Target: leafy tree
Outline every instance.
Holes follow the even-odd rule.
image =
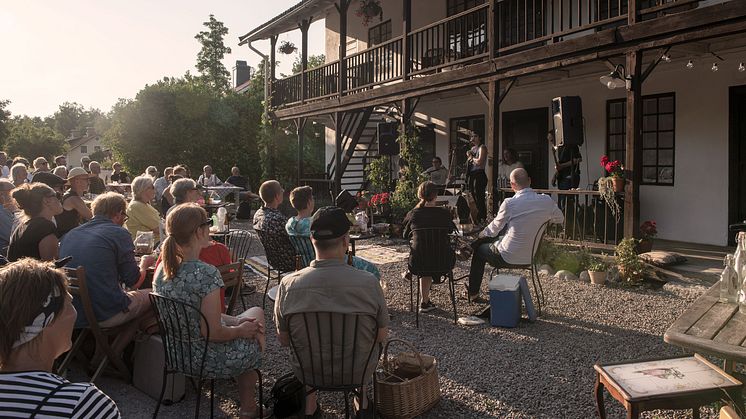
[[[5,108],[10,104],[10,100],[0,100],[0,147],[4,145],[6,140],[9,133],[9,125],[11,113]]]
[[[108,116],[103,112],[96,108],[85,109],[83,105],[73,102],[64,102],[52,116],[45,118],[45,123],[51,128],[64,138],[70,136],[72,131],[78,131],[82,133],[88,127],[94,127],[98,133],[106,132],[110,126],[110,122]]]
[[[195,37],[200,43],[203,46],[198,54],[196,67],[205,83],[210,86],[216,91],[221,92],[228,92],[230,89],[230,74],[221,61],[225,55],[231,53],[231,49],[225,46],[223,39],[228,33],[228,29],[211,14],[208,21],[202,24],[210,30],[199,32]]]
[[[26,116],[21,117],[17,117],[11,120],[9,126],[10,127],[6,145],[6,149],[10,157],[19,155],[26,157],[30,161],[37,157],[42,156],[50,159],[54,156],[63,153],[65,146],[64,138],[57,133],[39,118],[33,118]]]
[[[321,66],[325,64],[325,54],[320,54],[318,55],[312,55],[308,56],[307,68],[310,69],[315,68]],[[297,74],[301,72],[302,63],[301,62],[301,58],[299,54],[295,59],[292,66],[292,74]]]

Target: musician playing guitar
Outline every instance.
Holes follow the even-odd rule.
[[[575,145],[566,145],[557,147],[555,142],[554,131],[550,130],[546,136],[552,147],[552,152],[555,164],[555,172],[551,182],[552,186],[556,186],[561,190],[567,190],[579,187],[580,177],[580,162],[582,162],[582,157],[580,151],[579,146]]]
[[[473,147],[466,153],[469,165],[469,188],[475,199],[478,211],[477,223],[481,222],[486,219],[486,207],[485,196],[487,184],[487,177],[485,171],[487,160],[488,151],[478,134],[474,133],[471,137],[470,140]]]

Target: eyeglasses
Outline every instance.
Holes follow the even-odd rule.
[[[213,220],[212,218],[208,218],[207,220],[199,224],[198,229],[208,226],[206,227],[212,227],[213,225]]]

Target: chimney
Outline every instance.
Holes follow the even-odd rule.
[[[96,136],[96,131],[94,127],[86,127],[86,137],[91,137]]]
[[[234,69],[234,74],[235,88],[247,82],[251,77],[251,68],[246,61],[241,60],[237,60]]]

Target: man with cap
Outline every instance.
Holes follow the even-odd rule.
[[[11,192],[15,187],[11,182],[6,179],[0,179],[0,253],[4,258],[7,254],[7,249],[12,231],[16,224],[18,219],[15,214],[18,209],[15,204],[15,202],[11,196]]]
[[[55,217],[57,226],[57,233],[60,238],[69,231],[78,226],[83,222],[89,220],[94,217],[91,211],[81,197],[88,191],[90,174],[83,168],[76,167],[69,170],[67,181],[71,188],[63,195],[62,200],[63,212]]]
[[[289,346],[290,342],[288,316],[295,313],[324,312],[367,314],[375,316],[378,328],[377,342],[384,342],[388,334],[389,315],[381,286],[373,274],[355,268],[346,263],[346,252],[349,246],[349,233],[350,223],[344,211],[337,207],[325,207],[318,210],[311,219],[311,237],[317,258],[306,268],[292,273],[283,278],[279,286],[275,306],[275,315],[279,342],[284,346]],[[311,396],[306,403],[306,415],[316,415],[315,397]],[[300,365],[294,357],[290,359],[298,377]],[[372,354],[369,362],[374,364],[378,358],[377,354]],[[370,365],[368,370],[371,375],[376,365]],[[351,363],[351,358],[340,362]],[[357,348],[365,352],[370,349]]]

